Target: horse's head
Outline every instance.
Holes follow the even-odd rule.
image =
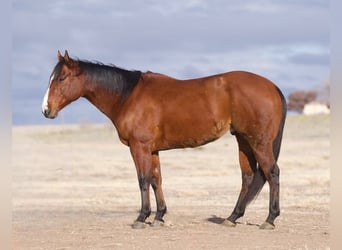
[[[82,82],[81,72],[77,61],[70,58],[67,51],[65,51],[64,58],[58,50],[58,62],[55,67],[51,75],[48,89],[44,97],[42,105],[42,112],[46,118],[55,118],[60,110],[67,105],[80,97],[84,95],[84,86]]]

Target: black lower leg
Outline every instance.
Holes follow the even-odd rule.
[[[141,210],[139,215],[137,219],[137,221],[143,222],[145,221],[147,217],[149,217],[151,213],[151,209],[149,197],[149,187],[150,183],[146,178],[142,177],[140,178],[139,179],[139,185],[141,193]]]
[[[279,200],[275,200],[274,198],[273,202],[271,199],[270,204],[269,213],[267,218],[266,221],[267,222],[272,225],[274,225],[274,220],[280,215]]]
[[[279,168],[276,163],[275,166],[271,172],[270,175],[270,195],[269,210],[269,214],[266,220],[269,223],[273,225],[274,224],[274,220],[280,215],[279,196]]]
[[[236,220],[244,215],[245,210],[247,203],[247,196],[249,191],[249,187],[251,184],[253,180],[253,176],[255,175],[243,175],[243,181],[242,186],[238,200],[232,213],[227,219],[228,220],[231,222],[235,223]]]
[[[232,213],[227,219],[228,220],[234,223],[235,223],[236,220],[244,215],[246,206],[255,198],[262,188],[266,180],[266,179],[260,168],[258,168],[255,173],[252,181],[248,187],[247,191],[243,196],[243,192],[241,191],[238,201]]]
[[[229,220],[231,222],[235,223],[236,220],[244,215],[244,211],[240,210],[239,210],[235,208],[231,215],[226,219]]]
[[[155,216],[155,220],[158,220],[164,222],[163,217],[167,211],[167,208],[165,207],[163,208],[158,208]]]
[[[140,213],[137,219],[137,221],[143,222],[150,216],[151,212],[151,210],[149,209],[142,208],[144,209],[141,209]]]
[[[158,183],[158,186],[155,178],[154,177],[152,180],[152,187],[154,191],[156,199],[157,209],[155,217],[155,220],[158,220],[164,222],[163,217],[167,211],[167,207],[166,207],[162,192],[161,187],[161,183]]]

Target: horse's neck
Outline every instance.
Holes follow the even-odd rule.
[[[91,84],[88,85],[90,86],[88,90],[84,96],[87,99],[98,109],[108,117],[109,119],[113,121],[120,107],[120,95],[109,91],[107,89]]]

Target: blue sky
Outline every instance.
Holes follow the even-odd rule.
[[[184,0],[165,1],[161,0],[139,0],[116,1],[92,0],[55,1],[37,0],[30,1],[13,0],[12,21],[13,28],[12,65],[12,108],[14,124],[56,124],[74,122],[103,122],[108,120],[86,101],[81,99],[64,109],[57,120],[47,120],[41,114],[41,103],[47,87],[50,74],[57,61],[57,51],[68,49],[70,56],[82,59],[93,60],[114,64],[128,69],[149,70],[184,79],[209,75],[234,70],[248,70],[262,75],[274,81],[286,94],[297,89],[317,89],[329,78],[330,72],[329,58],[330,54],[329,1],[317,0],[253,0]]]

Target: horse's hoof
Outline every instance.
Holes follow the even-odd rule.
[[[133,221],[135,222],[131,225],[133,229],[144,229],[146,227],[146,223],[145,222],[137,221]]]
[[[275,227],[275,225],[268,222],[264,222],[263,224],[259,226],[259,229],[269,230],[273,230]]]
[[[222,222],[222,225],[229,227],[235,227],[236,225],[237,224],[226,219]]]
[[[153,227],[160,227],[164,226],[164,221],[158,220],[154,220],[151,225]]]

